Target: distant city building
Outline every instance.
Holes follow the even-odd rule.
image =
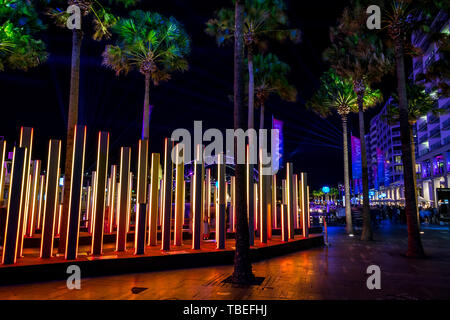
[[[400,202],[404,200],[403,183],[403,169],[401,155],[400,127],[398,123],[394,124],[390,124],[387,119],[387,107],[391,101],[387,101],[381,112],[371,119],[369,132],[366,136],[368,166],[370,195],[372,200],[378,201],[379,200],[395,202]]]
[[[441,97],[438,92],[432,92],[431,84],[427,83],[423,83],[430,94],[436,95],[438,108],[445,110],[438,116],[431,114],[422,117],[418,120],[416,125],[417,139],[417,151],[418,155],[416,159],[420,172],[417,185],[419,193],[419,203],[437,206],[436,200],[438,188],[450,188],[450,98]],[[433,62],[441,58],[437,44],[431,41],[429,37],[422,33],[417,33],[413,35],[413,43],[424,52],[423,56],[413,58],[413,71],[412,78],[416,81],[417,76],[422,73],[426,72],[426,68]],[[440,12],[432,23],[431,30],[450,33],[449,17],[442,12]]]

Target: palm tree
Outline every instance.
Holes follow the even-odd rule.
[[[424,116],[430,113],[434,115],[438,115],[445,112],[447,110],[437,108],[436,99],[431,95],[426,92],[423,86],[412,83],[407,83],[408,109],[409,131],[409,137],[411,145],[411,157],[414,170],[413,172],[415,196],[418,200],[417,183],[415,151],[415,144],[413,134],[413,127],[420,117]],[[391,124],[399,123],[399,100],[397,94],[393,94],[387,106],[386,120]],[[416,211],[418,215],[417,207]]]
[[[252,283],[254,279],[250,257],[249,232],[247,216],[246,189],[246,169],[244,164],[238,164],[235,158],[236,208],[236,242],[235,247],[234,270],[232,277],[233,283],[245,284]],[[244,73],[245,50],[244,43],[244,0],[235,0],[235,25],[234,30],[235,34],[234,59],[234,126],[235,130],[245,128],[244,107],[245,86]],[[235,151],[237,151],[237,144],[235,140]],[[235,157],[237,157],[237,152],[235,152]]]
[[[300,40],[300,31],[296,29],[286,29],[289,23],[286,14],[286,6],[283,0],[244,0],[244,7],[245,12],[243,28],[245,45],[247,49],[248,81],[248,128],[254,128],[255,80],[254,69],[254,57],[257,50],[265,50],[267,47],[267,40],[272,39],[281,42],[287,39],[297,42]],[[234,37],[235,26],[234,13],[232,9],[228,8],[222,8],[216,13],[216,17],[208,21],[206,31],[210,35],[215,37],[219,46],[229,43]]]
[[[85,23],[93,25],[93,31],[92,35],[93,39],[99,41],[103,39],[108,39],[111,35],[110,28],[117,22],[117,18],[111,13],[111,9],[105,6],[107,4],[122,5],[126,7],[136,4],[139,0],[68,0],[64,2],[68,5],[77,5],[80,9],[82,22],[81,29],[72,29],[72,36],[71,74],[70,83],[70,88],[67,130],[64,187],[63,204],[64,202],[61,219],[61,233],[58,252],[65,253],[68,212],[68,204],[70,200],[71,177],[72,157],[74,137],[74,128],[78,121],[79,82],[80,78],[80,59],[83,36],[85,31],[83,28]],[[57,8],[50,8],[47,14],[53,18],[57,26],[67,29],[67,21],[71,16],[65,9]]]
[[[171,73],[177,71],[186,71],[188,68],[188,63],[186,57],[190,52],[190,39],[182,25],[174,17],[166,18],[158,13],[148,12],[138,10],[130,13],[128,19],[120,19],[113,30],[117,37],[116,45],[108,45],[103,54],[104,59],[103,64],[116,72],[116,75],[125,74],[134,69],[139,71],[145,78],[145,90],[142,132],[142,139],[148,139],[150,118],[152,109],[149,102],[150,96],[150,87],[152,83],[156,86],[164,81],[168,81],[171,77]]]
[[[254,57],[254,64],[255,68],[254,72],[255,94],[255,104],[260,110],[260,129],[264,129],[264,124],[265,104],[271,94],[277,95],[283,100],[291,102],[296,102],[297,98],[297,91],[295,87],[289,83],[287,76],[290,71],[289,65],[279,60],[276,55],[270,53],[266,55],[259,54]]]
[[[349,235],[354,232],[352,223],[349,166],[348,131],[348,115],[352,112],[356,113],[359,112],[357,95],[353,88],[353,82],[339,77],[334,69],[331,69],[323,74],[320,80],[320,88],[306,105],[310,109],[317,113],[321,117],[325,118],[329,116],[335,111],[340,115],[342,121],[343,133],[344,172],[345,203],[346,217],[346,230]],[[382,96],[380,90],[373,90],[368,87],[364,96],[363,109],[369,108],[381,102]]]
[[[26,71],[31,68],[36,67],[42,63],[47,59],[46,47],[42,40],[36,38],[36,34],[45,28],[38,16],[35,6],[28,1],[8,0],[0,0],[0,71],[4,71],[6,68],[14,70],[21,70]]]
[[[412,149],[410,117],[408,109],[408,102],[405,63],[405,55],[407,48],[411,48],[410,41],[405,41],[409,35],[417,21],[415,19],[421,14],[417,11],[417,7],[411,7],[404,1],[393,1],[385,22],[389,37],[393,44],[395,55],[395,60],[398,89],[398,118],[400,125],[402,148],[402,161],[404,170],[405,204],[405,210],[407,219],[408,231],[408,245],[407,256],[412,257],[424,257],[425,253],[422,245],[419,228],[419,224],[416,213],[417,211],[417,202],[415,186],[415,169]]]
[[[363,186],[363,229],[361,237],[362,240],[372,240],[373,236],[370,218],[369,189],[367,158],[365,138],[364,109],[364,99],[367,88],[380,81],[384,75],[390,71],[391,67],[390,61],[384,56],[382,40],[375,34],[370,32],[366,27],[366,18],[367,20],[366,8],[358,1],[354,1],[351,8],[346,8],[343,13],[336,28],[331,28],[330,37],[332,45],[324,53],[325,58],[329,61],[338,74],[344,78],[353,79],[353,89],[357,96],[357,100],[359,116],[359,129],[361,145],[362,178]]]

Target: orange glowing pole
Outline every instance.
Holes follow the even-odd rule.
[[[118,200],[117,209],[118,219],[117,230],[116,247],[116,251],[125,251],[126,249],[127,226],[127,222],[129,214],[128,198],[129,190],[130,167],[131,157],[131,148],[127,148],[121,147],[120,165],[119,174]]]
[[[301,173],[301,181],[300,186],[302,199],[301,200],[301,221],[302,233],[303,237],[308,237],[309,235],[308,219],[309,215],[308,200],[307,179],[307,174],[305,173]]]
[[[267,207],[267,213],[268,211],[267,218],[267,236],[268,240],[272,240],[272,217],[273,213],[272,196],[272,189],[273,177],[269,175],[265,177],[267,181],[266,183],[266,187]]]
[[[226,194],[225,171],[225,163],[223,154],[219,154],[218,161],[218,215],[216,212],[216,237],[217,249],[225,249],[226,229],[225,223],[226,205]]]
[[[262,162],[262,149],[260,149],[260,155],[259,153],[260,158],[259,167],[259,228],[260,242],[266,244],[268,235],[267,232],[268,207],[267,190],[267,177],[264,173],[264,169],[265,167]]]
[[[88,221],[88,223],[87,228],[89,224],[89,213],[91,209],[90,210],[91,205],[91,201],[92,187],[90,186],[87,187],[86,205],[86,218]]]
[[[272,182],[272,208],[273,224],[273,228],[278,228],[278,224],[277,205],[277,176],[275,175],[273,175]]]
[[[251,159],[249,151],[249,147],[247,144],[246,149],[247,162],[246,165],[246,172],[247,176],[246,181],[247,203],[247,212],[249,227],[249,240],[250,246],[254,246],[255,230],[255,210],[258,208],[255,206],[256,198],[254,190],[253,171],[253,164],[250,164],[250,159]]]
[[[28,217],[26,235],[32,237],[34,233],[36,228],[37,208],[37,204],[38,192],[40,175],[41,161],[37,160],[33,162],[33,173],[31,176],[30,184],[31,182],[30,195],[29,207],[28,209],[29,213]]]
[[[298,207],[298,177],[295,173],[295,175],[293,175],[293,200],[293,207],[294,225],[294,230],[299,228],[299,220]]]
[[[287,163],[286,172],[286,184],[287,210],[288,227],[289,237],[290,239],[294,239],[294,212],[293,179],[293,167],[292,163]]]
[[[42,226],[41,228],[42,222],[42,215],[44,200],[44,195],[45,179],[45,175],[41,175],[40,177],[40,181],[38,205],[37,225],[36,226],[37,229],[42,230]]]
[[[127,232],[130,232],[131,222],[131,214],[133,209],[132,206],[132,198],[133,182],[134,176],[132,172],[130,172],[129,183],[127,201],[128,210],[127,223]]]
[[[0,145],[0,206],[2,206],[4,201],[4,191],[6,174],[6,170],[4,165],[6,158],[6,141],[2,141],[4,142]]]
[[[165,141],[164,168],[164,177],[162,215],[162,243],[161,250],[170,250],[171,228],[172,204],[173,173],[172,151],[173,147],[173,142],[166,138]]]
[[[230,191],[231,195],[231,216],[232,220],[230,228],[231,230],[231,232],[236,232],[236,209],[235,202],[236,204],[235,184],[235,178],[234,175],[231,179]]]
[[[137,187],[136,200],[137,204],[143,203],[147,203],[147,189],[148,183],[147,185],[148,169],[148,140],[139,140],[138,159],[137,183]]]
[[[94,221],[91,252],[94,255],[98,255],[102,254],[103,244],[104,225],[105,215],[105,194],[107,177],[107,173],[109,149],[109,132],[100,132],[98,136],[98,143],[96,175],[96,184],[97,188],[96,199],[94,210]]]
[[[145,203],[138,203],[137,205],[136,216],[135,237],[135,241],[134,245],[135,249],[134,255],[141,255],[145,253],[145,242],[146,226],[146,222],[147,204]]]
[[[289,238],[288,226],[287,207],[287,197],[286,184],[286,180],[282,179],[282,188],[283,196],[282,194],[281,214],[281,233],[282,237],[281,237],[283,242],[287,242]]]
[[[41,258],[49,258],[52,256],[54,235],[55,231],[56,220],[55,219],[58,207],[57,205],[58,201],[57,195],[59,182],[59,172],[61,148],[61,141],[57,140],[50,140],[49,147],[45,191],[45,195],[43,215],[42,226],[42,233],[40,255]]]
[[[184,221],[184,217],[183,213],[185,204],[183,192],[184,186],[184,153],[182,148],[180,151],[180,146],[181,145],[177,144],[175,149],[176,157],[176,179],[175,202],[175,219],[174,242],[175,246],[182,246],[182,236],[183,238],[182,230]]]
[[[193,228],[192,249],[196,250],[200,249],[201,232],[202,204],[202,165],[201,152],[202,150],[200,145],[198,145],[196,151],[196,159],[194,162],[194,171],[192,187],[193,186],[192,210],[193,214],[192,221]]]
[[[211,215],[211,170],[206,168],[205,192],[206,202],[206,209],[205,213],[207,217],[208,221],[208,223],[210,223]]]
[[[306,214],[307,218],[306,219],[308,224],[308,228],[310,228],[310,206],[309,199],[310,195],[309,186],[307,186],[307,193],[306,200],[307,198],[306,210]],[[307,230],[307,236],[309,236],[309,230]]]
[[[14,148],[14,152],[12,166],[8,196],[8,200],[6,224],[3,247],[2,262],[4,264],[12,264],[16,263],[20,229],[20,214],[22,210],[21,206],[24,204],[23,199],[25,183],[24,183],[26,172],[27,148]]]
[[[62,210],[62,204],[59,204],[58,207],[58,220],[57,235],[60,236],[61,226]]]
[[[109,193],[110,194],[109,211],[109,215],[108,219],[109,223],[109,233],[113,233],[114,229],[114,221],[116,221],[115,216],[116,204],[115,206],[116,200],[116,187],[117,183],[116,181],[117,171],[117,167],[118,166],[115,165],[111,166],[111,172],[110,181],[111,181]]]
[[[158,199],[159,179],[160,158],[160,154],[154,153],[153,152],[151,162],[151,170],[149,200],[149,228],[148,245],[153,246],[157,246],[157,238],[158,216],[158,211],[159,203]]]
[[[66,236],[65,260],[73,260],[77,259],[78,251],[81,210],[83,183],[84,164],[86,144],[86,126],[80,126],[76,125],[74,132],[74,138],[72,152],[72,165],[71,169],[70,194],[68,206],[68,216]]]
[[[22,210],[19,217],[19,237],[18,248],[17,252],[18,256],[22,256],[23,250],[23,242],[24,236],[26,232],[26,223],[28,215],[28,210],[29,189],[29,178],[30,164],[33,146],[34,129],[27,127],[21,127],[20,140],[19,146],[27,148],[27,154],[25,166],[25,170],[24,186],[26,186],[25,193],[23,199],[24,203],[21,208]]]
[[[259,191],[259,187],[258,183],[254,183],[254,202],[255,214],[254,227],[256,231],[259,231],[259,217],[260,213],[259,206],[260,198]]]
[[[94,212],[96,197],[97,190],[96,181],[96,173],[97,172],[93,171],[91,177],[92,190],[91,197],[92,197],[91,202],[90,210],[89,215],[89,220],[88,218],[89,224],[89,233],[91,234],[93,233],[94,217]]]

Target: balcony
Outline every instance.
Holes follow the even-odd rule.
[[[428,139],[428,134],[425,134],[419,138],[419,141],[418,139],[419,144],[427,141]]]
[[[442,146],[441,142],[440,141],[436,143],[435,143],[430,146],[430,151],[432,151],[438,149]]]
[[[427,130],[427,122],[422,123],[419,127],[418,130],[420,132],[428,131]]]
[[[448,119],[444,122],[443,121],[442,128],[444,130],[450,130],[450,118]]]
[[[429,136],[429,138],[433,138],[440,137],[441,132],[440,127],[438,127],[430,131]]]
[[[439,121],[439,117],[432,114],[432,116],[431,114],[428,118],[428,122],[431,124],[438,123]]]
[[[444,139],[444,143],[443,144],[445,145],[450,144],[450,136],[449,136]]]
[[[424,149],[420,151],[419,152],[419,157],[421,157],[425,155],[431,151],[429,150],[431,149],[428,148]]]

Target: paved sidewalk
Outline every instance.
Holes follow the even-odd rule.
[[[336,227],[329,228],[329,247],[317,248],[253,264],[255,275],[266,279],[260,286],[244,287],[222,283],[233,271],[232,266],[224,266],[126,275],[86,279],[82,279],[81,290],[67,290],[65,281],[5,287],[0,287],[0,299],[308,299],[450,299],[450,234],[447,227],[424,228],[423,238],[425,249],[429,257],[425,259],[409,259],[403,256],[406,251],[406,226],[386,225],[376,231],[375,241],[368,243],[360,241],[357,237],[351,239],[345,235],[344,228]],[[381,290],[368,290],[366,286],[366,268],[374,264],[381,268]]]

